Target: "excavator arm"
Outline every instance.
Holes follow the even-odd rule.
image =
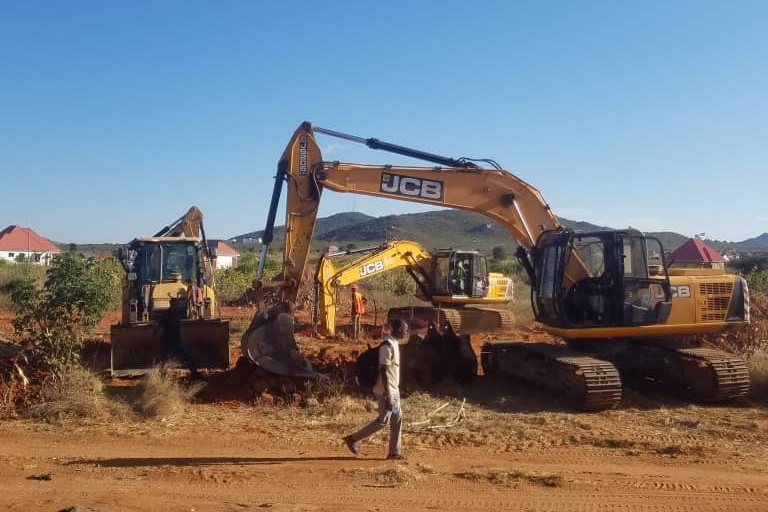
[[[538,190],[518,177],[500,167],[491,160],[482,160],[493,164],[493,168],[482,168],[466,159],[451,159],[371,139],[359,139],[321,128],[314,128],[308,123],[303,123],[293,136],[309,146],[317,147],[314,136],[314,132],[343,137],[348,139],[362,141],[369,147],[436,162],[439,166],[429,167],[354,164],[350,163],[314,161],[310,165],[318,183],[324,187],[337,192],[347,192],[414,202],[475,212],[489,217],[507,229],[518,242],[527,249],[532,248],[541,232],[561,228],[560,223]]]
[[[274,297],[273,304],[296,299],[307,261],[321,196],[324,189],[407,201],[480,213],[505,227],[519,244],[527,250],[534,248],[537,237],[544,231],[561,229],[560,223],[538,190],[518,177],[492,163],[495,168],[482,168],[467,159],[452,159],[383,142],[376,139],[361,139],[329,130],[314,127],[305,121],[295,131],[280,159],[262,249],[262,263],[270,243],[282,187],[286,187],[285,243],[281,275],[264,286],[263,295]],[[316,132],[362,142],[371,147],[439,163],[434,167],[367,165],[324,161],[315,137]],[[569,277],[572,281],[584,274],[583,266],[574,258]],[[261,265],[257,279],[261,279]]]

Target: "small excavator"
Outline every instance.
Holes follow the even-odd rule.
[[[565,229],[537,189],[489,159],[450,158],[371,138],[367,139],[303,123],[296,129],[279,161],[263,240],[261,272],[271,238],[282,187],[287,186],[286,231],[282,273],[263,285],[264,296],[271,297],[275,308],[295,300],[305,268],[321,197],[324,190],[359,194],[477,212],[502,225],[520,245],[517,254],[531,282],[531,305],[536,319],[547,331],[563,339],[562,345],[499,340],[485,344],[480,355],[483,369],[487,375],[506,375],[529,380],[565,394],[576,408],[598,410],[615,406],[622,397],[622,381],[653,381],[698,402],[730,401],[747,395],[750,379],[742,358],[719,350],[685,346],[690,336],[743,329],[749,324],[749,294],[744,278],[716,269],[668,269],[661,241],[633,229],[582,232]],[[372,165],[323,160],[315,134],[334,137],[427,162],[433,166]],[[267,337],[267,322],[247,330],[242,341],[246,345],[282,343]],[[258,353],[251,352],[251,359],[258,362]]]
[[[413,306],[390,308],[387,314],[388,319],[403,318],[412,325],[414,321],[427,325],[431,321],[439,325],[449,322],[455,331],[467,334],[506,328],[514,325],[514,317],[510,311],[497,308],[472,306],[502,306],[513,299],[513,280],[502,274],[488,271],[487,258],[475,250],[442,249],[429,252],[414,241],[389,241],[375,247],[352,250],[322,255],[318,263],[315,278],[315,318],[320,334],[334,335],[336,331],[336,310],[339,288],[397,268],[404,268],[417,284],[417,297],[423,301],[431,302],[432,306]],[[337,270],[331,260],[339,255],[364,254]]]
[[[122,285],[121,320],[111,326],[111,374],[117,377],[143,375],[157,364],[173,362],[185,364],[193,373],[202,368],[225,369],[230,367],[229,344],[229,322],[220,318],[215,293],[212,262],[216,255],[208,245],[203,226],[203,213],[195,205],[180,218],[151,237],[139,237],[117,250],[116,255],[125,272]]]

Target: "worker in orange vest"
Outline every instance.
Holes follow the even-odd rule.
[[[353,337],[354,339],[358,339],[361,328],[361,318],[365,311],[365,305],[367,300],[358,289],[357,285],[353,284],[351,287],[352,295],[352,307]]]

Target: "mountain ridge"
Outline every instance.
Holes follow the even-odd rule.
[[[489,253],[496,247],[501,247],[510,255],[518,244],[501,225],[479,213],[456,210],[442,210],[426,212],[391,215],[377,217],[357,212],[344,212],[317,219],[312,245],[316,249],[331,245],[341,248],[358,248],[377,245],[388,240],[413,240],[430,249],[453,247],[466,249],[470,248]],[[707,244],[719,251],[768,251],[768,232],[741,242],[705,240]],[[660,239],[666,250],[671,252],[691,238],[668,230],[657,232],[648,232],[644,234]],[[624,229],[597,225],[586,222],[559,218],[560,223],[569,230],[586,231]],[[228,238],[228,242],[238,244],[245,240],[257,241],[262,237],[264,230],[258,230]],[[282,245],[284,226],[275,226],[273,245]]]

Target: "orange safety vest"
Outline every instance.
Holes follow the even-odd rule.
[[[365,300],[363,296],[360,292],[353,292],[352,301],[352,314],[358,314],[363,315],[365,312]]]

